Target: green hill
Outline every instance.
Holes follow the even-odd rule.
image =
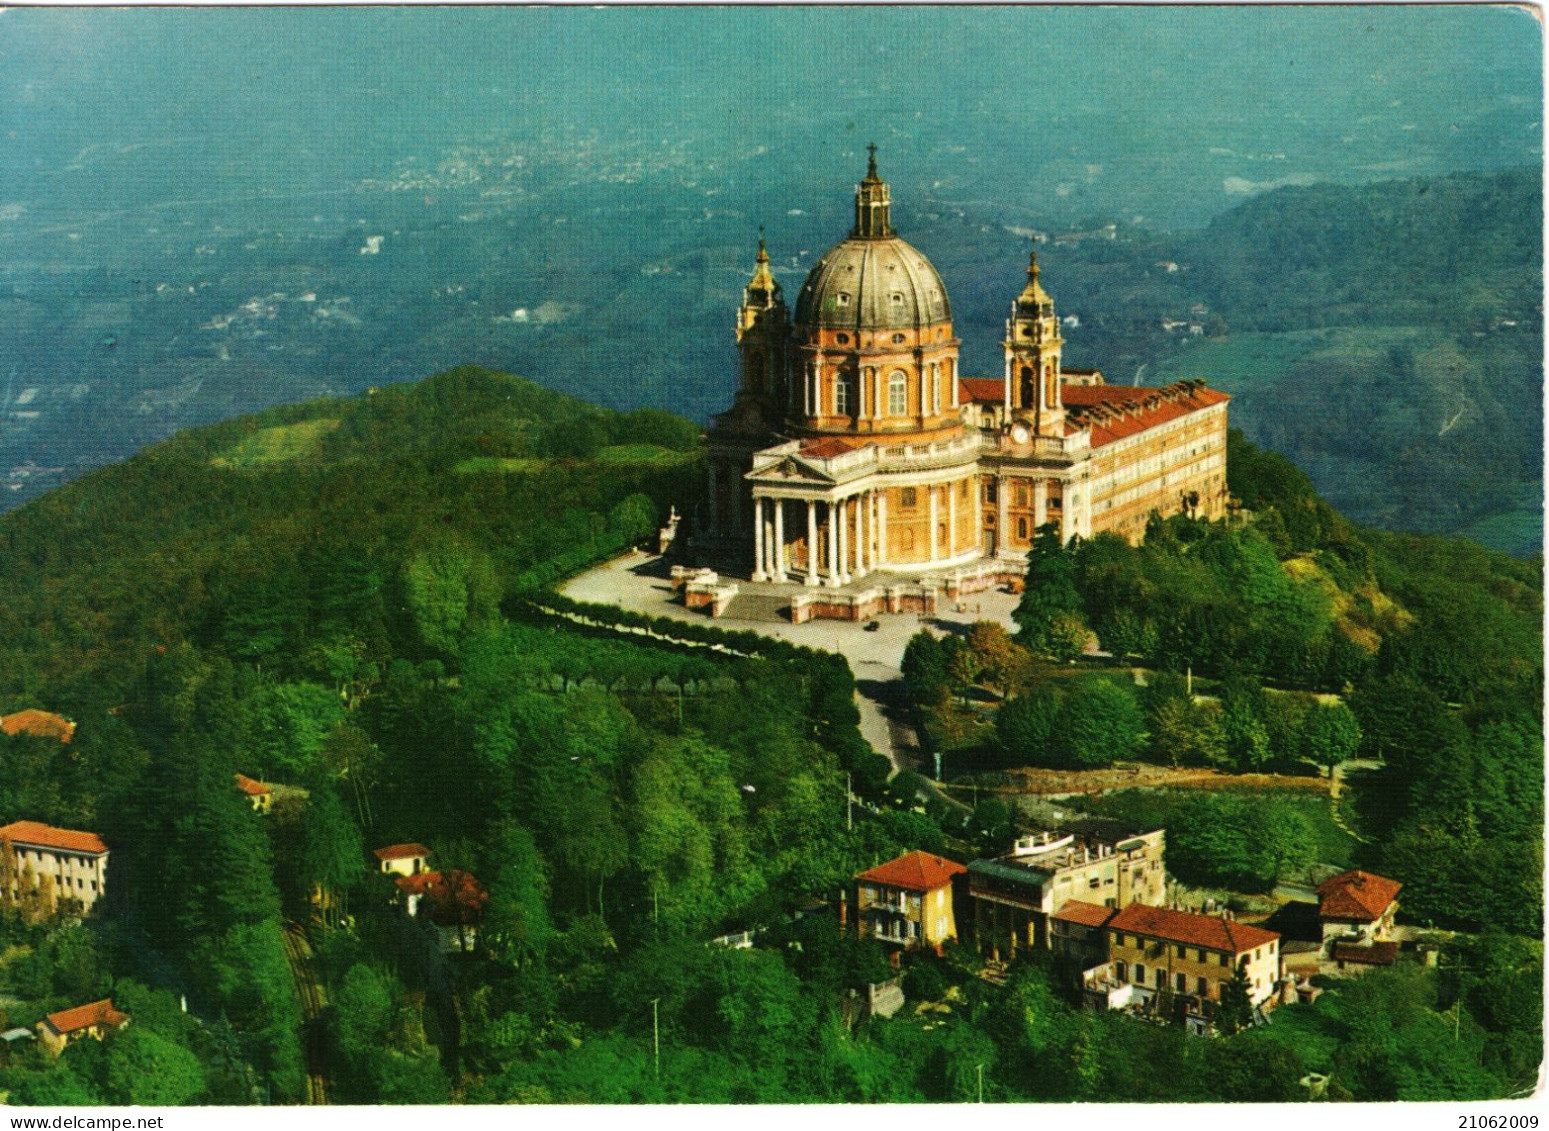
[[[1185,373],[1206,375],[1235,396],[1234,420],[1256,442],[1282,452],[1304,467],[1331,501],[1355,520],[1391,529],[1469,534],[1515,554],[1532,555],[1542,546],[1542,187],[1539,169],[1356,185],[1291,187],[1264,194],[1217,218],[1180,256],[1191,263],[1190,289],[1220,319],[1210,340],[1188,344],[1160,364],[1155,381]]]
[[[12,1104],[299,1102],[310,1074],[340,1103],[956,1101],[979,1083],[1002,1100],[1286,1100],[1309,1069],[1328,1066],[1354,1099],[1507,1096],[1537,1072],[1541,954],[1535,951],[1542,814],[1540,567],[1465,543],[1352,528],[1286,459],[1232,438],[1231,486],[1254,520],[1210,527],[1172,519],[1141,549],[1107,537],[1055,551],[1039,568],[1070,570],[1069,598],[1106,644],[1207,673],[1220,690],[1223,742],[1255,758],[1291,756],[1252,712],[1267,679],[1342,692],[1380,772],[1357,792],[1367,844],[1339,851],[1405,881],[1405,914],[1488,935],[1449,954],[1479,973],[1465,989],[1418,965],[1335,990],[1273,1043],[1254,1031],[1211,1041],[1075,1007],[1043,957],[1019,966],[1003,988],[979,979],[968,948],[907,964],[905,993],[945,1008],[846,1027],[844,1002],[893,974],[881,942],[838,931],[831,899],[858,871],[916,847],[964,861],[999,849],[1012,817],[997,800],[965,813],[936,802],[922,808],[858,735],[853,673],[841,657],[767,638],[571,605],[546,589],[556,580],[651,534],[667,505],[692,514],[702,478],[698,429],[663,412],[605,412],[510,376],[471,367],[349,399],[312,402],[185,433],[0,518],[0,712],[40,705],[77,721],[74,741],[0,736],[0,823],[27,818],[100,833],[114,850],[107,896],[83,923],[0,886],[0,989],[13,1024],[110,994],[134,1024],[106,1042],[79,1042],[56,1061],[14,1055],[0,1072]],[[1180,863],[1216,867],[1215,849],[1246,837],[1267,860],[1307,821],[1245,801],[1187,808]],[[371,848],[423,843],[441,880],[423,882],[434,930],[393,910],[401,890],[372,864]],[[332,1003],[305,1021],[291,963],[305,964]],[[274,811],[261,817],[234,786],[237,772],[274,784]],[[1180,676],[1156,676],[1182,740],[1191,723]],[[757,929],[751,950],[705,945],[720,933]],[[293,952],[303,922],[317,954],[309,963]],[[1392,1018],[1381,1030],[1343,1023],[1348,1016]]]

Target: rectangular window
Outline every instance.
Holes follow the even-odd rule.
[[[1175,986],[1177,993],[1187,993],[1187,984],[1186,975],[1178,972],[1175,976]]]
[[[914,508],[917,504],[917,492],[916,488],[910,487],[901,488],[901,506],[904,508]]]
[[[1197,995],[1203,998],[1208,996],[1208,984],[1206,978],[1200,976],[1196,978],[1197,988]]]

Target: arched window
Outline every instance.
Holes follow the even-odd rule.
[[[1032,368],[1022,367],[1020,375],[1020,398],[1018,407],[1027,408],[1034,407],[1036,395]]]
[[[892,415],[905,415],[907,411],[907,377],[902,371],[896,371],[889,377],[888,394],[888,412]]]
[[[850,414],[850,382],[845,374],[841,374],[836,377],[835,388],[835,414],[841,416],[846,416]]]

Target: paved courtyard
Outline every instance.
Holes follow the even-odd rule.
[[[868,632],[863,624],[818,619],[801,625],[791,624],[785,612],[794,594],[815,592],[798,584],[757,584],[737,577],[739,593],[722,617],[714,618],[672,600],[669,568],[662,558],[637,551],[584,573],[561,587],[562,594],[575,600],[614,605],[653,616],[669,617],[736,631],[754,631],[805,646],[833,651],[846,656],[857,680],[862,734],[875,749],[889,758],[894,767],[921,770],[917,738],[909,725],[899,665],[908,640],[924,626],[940,632],[965,632],[977,620],[993,620],[1013,629],[1010,615],[1020,598],[994,590],[961,601],[961,611],[943,598],[943,610],[936,615],[884,614],[875,619],[876,629]],[[866,589],[876,581],[868,577]]]

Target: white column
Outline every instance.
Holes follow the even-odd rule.
[[[858,367],[856,386],[857,404],[855,411],[855,416],[857,420],[866,418],[869,400],[868,393],[867,367]]]
[[[816,500],[808,500],[807,528],[808,566],[805,584],[809,586],[815,586],[820,583],[818,563],[818,539],[816,513]]]
[[[763,582],[767,580],[767,573],[766,569],[763,509],[763,502],[762,498],[755,496],[753,500],[754,508],[754,533],[755,567],[751,579],[755,582]]]
[[[851,579],[849,556],[849,528],[850,510],[849,499],[839,501],[839,560],[840,580],[842,584],[847,584]]]
[[[1047,484],[1045,480],[1039,479],[1033,484],[1034,522],[1035,529],[1047,523]]]
[[[1012,379],[1013,359],[1008,352],[1005,361],[1004,392],[1004,403],[1007,414],[1011,411],[1012,401]]]
[[[945,364],[947,371],[947,378],[949,383],[950,401],[951,406],[955,409],[960,407],[959,396],[959,387],[955,372],[950,361]]]
[[[870,542],[869,538],[870,526],[869,514],[870,500],[870,492],[865,492],[857,497],[856,506],[857,541],[856,556],[856,572],[859,577],[870,572]]]
[[[929,506],[929,560],[935,562],[938,558],[938,515],[939,509],[938,490],[935,485],[931,485],[928,489],[930,493]]]
[[[883,409],[886,402],[882,376],[880,367],[873,367],[872,372],[873,385],[875,394],[873,419],[880,420],[883,415]]]
[[[836,587],[840,584],[837,560],[838,536],[837,509],[834,502],[830,500],[827,504],[828,514],[828,561],[827,584],[832,587]]]
[[[774,533],[772,573],[776,581],[782,582],[786,581],[786,551],[783,522],[784,500],[775,497],[772,501],[774,509]]]
[[[948,528],[947,557],[955,557],[956,549],[957,525],[957,514],[956,501],[958,486],[957,482],[952,482],[947,485],[948,495]]]
[[[885,567],[889,561],[887,541],[888,535],[888,525],[886,500],[887,496],[885,487],[877,492],[877,563],[879,567]]]

